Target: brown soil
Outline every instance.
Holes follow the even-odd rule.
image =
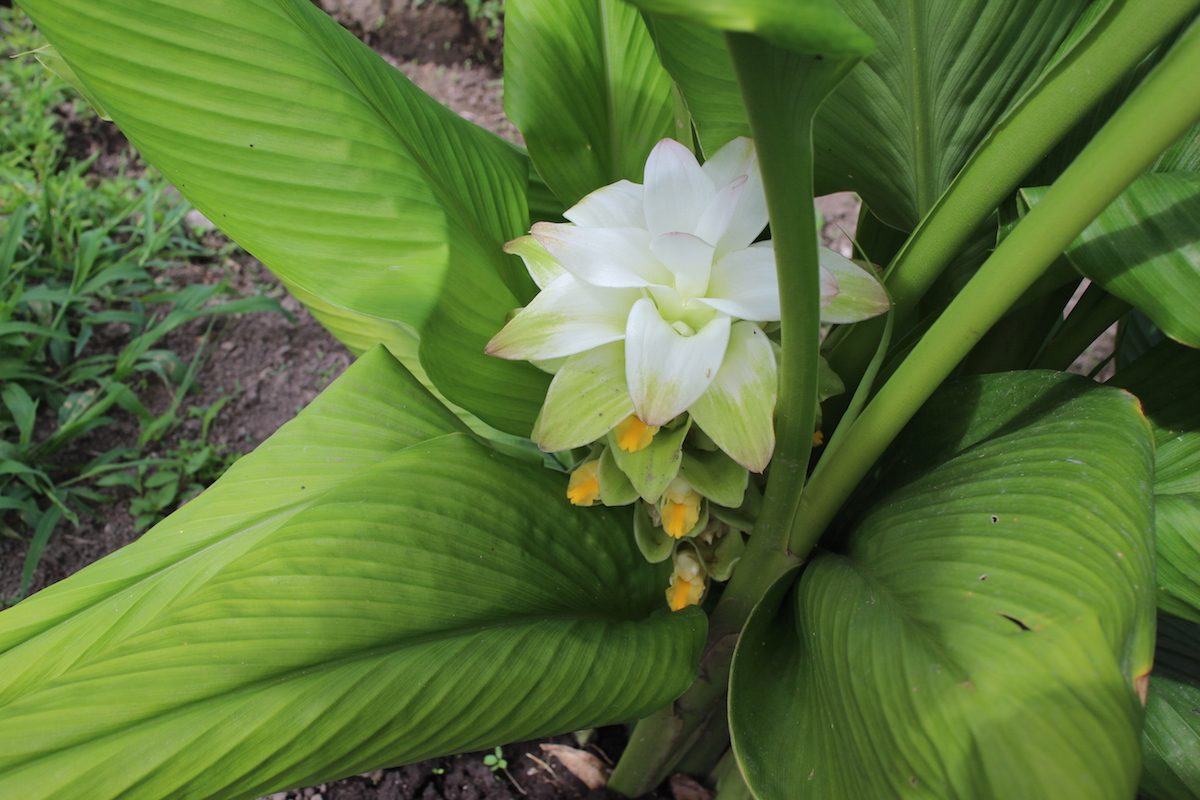
[[[824,219],[824,224],[821,231],[822,244],[849,258],[853,255],[852,237],[857,227],[860,205],[857,195],[850,192],[842,192],[817,198],[816,204]]]
[[[606,800],[617,797],[604,789],[590,789],[562,763],[542,749],[542,744],[560,744],[583,750],[603,765],[609,765],[624,746],[624,729],[613,727],[596,731],[596,743],[581,747],[573,736],[561,736],[550,739],[508,745],[501,750],[508,765],[503,769],[493,769],[483,763],[484,752],[460,755],[371,773],[311,787],[272,794],[262,800],[523,800]],[[711,800],[711,795],[704,790],[682,793],[667,786],[648,799]]]
[[[481,64],[498,71],[501,63],[502,30],[490,30],[484,20],[470,21],[464,3],[441,0],[319,0],[318,4],[379,53],[387,53],[400,60],[411,60],[444,65],[464,65]]]

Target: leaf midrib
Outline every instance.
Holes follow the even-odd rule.
[[[611,44],[610,27],[610,15],[606,7],[606,0],[595,0],[598,11],[599,32],[601,40],[600,49],[604,79],[604,99],[606,110],[607,133],[608,139],[607,144],[608,178],[611,183],[621,177],[619,154],[620,150],[620,139],[616,116],[617,104],[614,92],[615,76],[610,51]]]
[[[914,159],[914,185],[917,217],[922,218],[932,206],[938,195],[938,188],[930,181],[933,174],[931,170],[932,157],[930,128],[932,116],[923,98],[928,95],[926,83],[928,77],[923,56],[928,52],[927,31],[921,20],[916,0],[907,0],[905,8],[907,25],[906,30],[908,45],[906,60],[909,70],[909,80],[911,112],[907,115]]]

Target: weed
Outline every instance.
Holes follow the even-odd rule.
[[[493,753],[485,755],[482,760],[484,765],[488,767],[493,772],[507,769],[508,763],[503,756],[501,747],[496,746]]]

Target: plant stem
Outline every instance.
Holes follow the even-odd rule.
[[[1200,7],[1200,0],[1131,0],[1117,3],[1044,77],[996,127],[968,162],[891,263],[885,279],[897,313],[897,331],[903,334],[917,303],[990,214],[1017,187],[1019,182],[1135,65]],[[836,346],[829,352],[830,363],[848,385],[856,383],[871,357],[881,323],[877,321],[858,325],[837,336]]]
[[[1009,309],[1068,245],[1162,152],[1200,119],[1200,94],[1195,89],[1195,76],[1200,74],[1200,22],[1189,29],[995,252],[932,326],[845,435],[845,444],[831,457],[821,461],[811,478],[791,540],[793,552],[806,554],[854,488],[910,418],[993,324]]]
[[[750,35],[726,34],[759,156],[770,217],[781,304],[782,352],[776,422],[777,440],[763,505],[745,553],[710,620],[709,635],[696,682],[674,703],[638,723],[608,787],[629,796],[644,794],[659,784],[718,714],[723,714],[731,660],[738,636],[754,606],[776,580],[798,562],[786,545],[798,509],[812,448],[819,364],[820,312],[818,241],[814,220],[812,122],[817,105],[856,62],[784,52]]]

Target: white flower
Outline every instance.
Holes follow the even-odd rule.
[[[569,224],[537,223],[531,235],[509,243],[505,250],[520,255],[541,292],[492,339],[486,351],[499,357],[549,363],[556,373],[532,436],[544,450],[564,450],[595,441],[632,413],[650,426],[661,426],[686,411],[716,444],[749,470],[763,471],[774,448],[773,413],[778,391],[774,349],[759,324],[780,319],[780,304],[772,243],[755,241],[767,225],[767,207],[753,142],[739,137],[719,150],[701,167],[688,149],[670,138],[657,143],[645,166],[645,186],[624,180],[593,192],[563,214]],[[822,253],[822,304],[829,307],[839,293],[837,271],[851,270],[878,286],[873,276],[835,253]]]

